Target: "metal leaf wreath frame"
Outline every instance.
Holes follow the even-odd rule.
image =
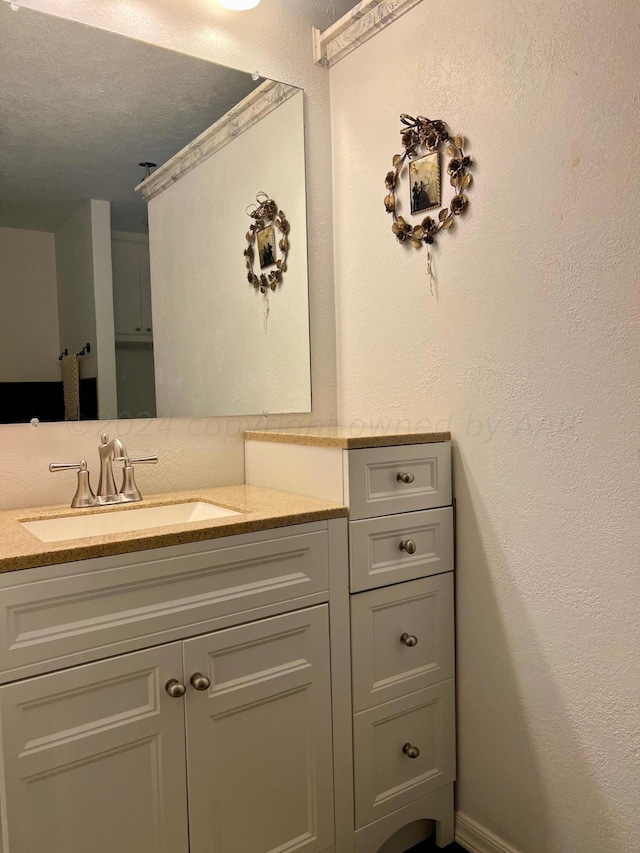
[[[265,295],[269,289],[275,291],[278,284],[282,283],[284,275],[287,270],[287,262],[290,246],[289,241],[290,225],[284,212],[278,209],[276,202],[263,192],[259,192],[256,197],[257,206],[251,210],[247,209],[247,213],[253,220],[246,235],[248,246],[243,252],[246,259],[247,279],[254,288]],[[254,269],[256,251],[255,246],[258,232],[270,225],[274,225],[281,234],[278,246],[283,255],[275,263],[276,268],[270,272],[257,275]]]
[[[439,233],[452,227],[456,217],[467,209],[468,199],[463,193],[471,185],[472,177],[468,170],[472,163],[471,158],[464,154],[462,135],[450,136],[446,124],[439,120],[431,120],[421,115],[415,118],[403,113],[400,117],[403,152],[393,156],[393,168],[384,179],[388,192],[384,200],[385,209],[393,216],[392,230],[398,242],[409,243],[418,250],[426,243],[429,250],[429,274],[431,278],[431,246]],[[437,152],[445,144],[445,154],[450,158],[447,168],[454,194],[449,206],[441,209],[436,220],[427,215],[419,224],[411,226],[398,212],[397,190],[403,168],[408,161],[415,160],[419,155]]]

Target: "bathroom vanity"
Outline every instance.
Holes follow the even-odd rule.
[[[308,460],[284,466],[313,482],[319,454],[325,473],[343,484],[330,501],[278,484],[251,484],[144,501],[145,507],[194,500],[229,508],[235,515],[144,530],[43,543],[19,523],[79,513],[69,510],[15,511],[0,513],[0,669],[2,850],[11,853],[113,853],[273,853],[286,850],[374,853],[398,829],[419,819],[435,819],[439,845],[452,841],[454,760],[453,681],[453,552],[449,446],[446,440],[363,448],[282,443],[253,437],[247,444],[247,479],[270,478],[271,455],[308,453]],[[91,514],[133,511],[117,508],[82,511]]]

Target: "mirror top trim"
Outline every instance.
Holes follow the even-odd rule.
[[[422,0],[363,0],[324,32],[313,26],[313,47],[315,63],[323,67],[330,68],[378,32],[400,17]]]
[[[140,192],[145,200],[149,201],[179,180],[202,162],[207,159],[254,125],[298,92],[299,88],[286,84],[270,80],[266,80],[218,120],[136,186],[136,191]]]

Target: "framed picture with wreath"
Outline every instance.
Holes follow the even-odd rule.
[[[248,283],[265,295],[268,290],[275,291],[278,285],[282,284],[284,275],[287,271],[288,265],[290,224],[283,210],[279,209],[277,203],[264,192],[259,192],[256,197],[256,203],[247,208],[247,213],[253,220],[246,234],[247,246],[244,251]],[[258,275],[255,270],[256,248],[260,270],[269,270]],[[277,256],[278,249],[281,254]],[[276,233],[280,234],[279,240]]]
[[[400,119],[402,126],[400,131],[403,151],[393,156],[393,168],[385,176],[386,195],[384,199],[385,210],[393,217],[392,232],[399,243],[418,249],[427,246],[427,270],[432,294],[434,290],[434,280],[432,247],[437,237],[443,232],[453,227],[458,216],[467,210],[468,199],[465,193],[473,181],[469,170],[472,164],[471,158],[463,151],[464,139],[460,133],[452,137],[443,121],[420,116],[415,118],[407,114],[401,114]],[[449,158],[447,173],[454,193],[448,205],[440,208],[437,217],[428,215],[412,225],[400,211],[408,210],[411,215],[417,215],[441,205],[440,150]],[[408,188],[408,204],[405,208],[403,199],[407,198],[399,187],[407,173],[409,177]]]

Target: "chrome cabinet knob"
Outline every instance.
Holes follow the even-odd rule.
[[[176,679],[170,679],[165,686],[166,691],[170,697],[175,698],[180,698],[185,695],[186,691],[185,685],[180,682]]]
[[[400,640],[401,643],[408,647],[413,647],[417,645],[418,641],[417,637],[415,635],[411,635],[405,632],[401,635]]]
[[[191,676],[190,681],[191,684],[196,690],[203,691],[207,690],[210,686],[210,679],[201,673],[197,672]]]
[[[413,483],[415,478],[413,474],[409,472],[399,472],[397,475],[397,481],[405,484],[409,484]]]
[[[420,750],[408,742],[403,745],[402,751],[405,755],[411,759],[416,759],[420,754]]]
[[[415,541],[411,539],[407,539],[400,542],[399,549],[410,555],[416,554],[416,545]]]

